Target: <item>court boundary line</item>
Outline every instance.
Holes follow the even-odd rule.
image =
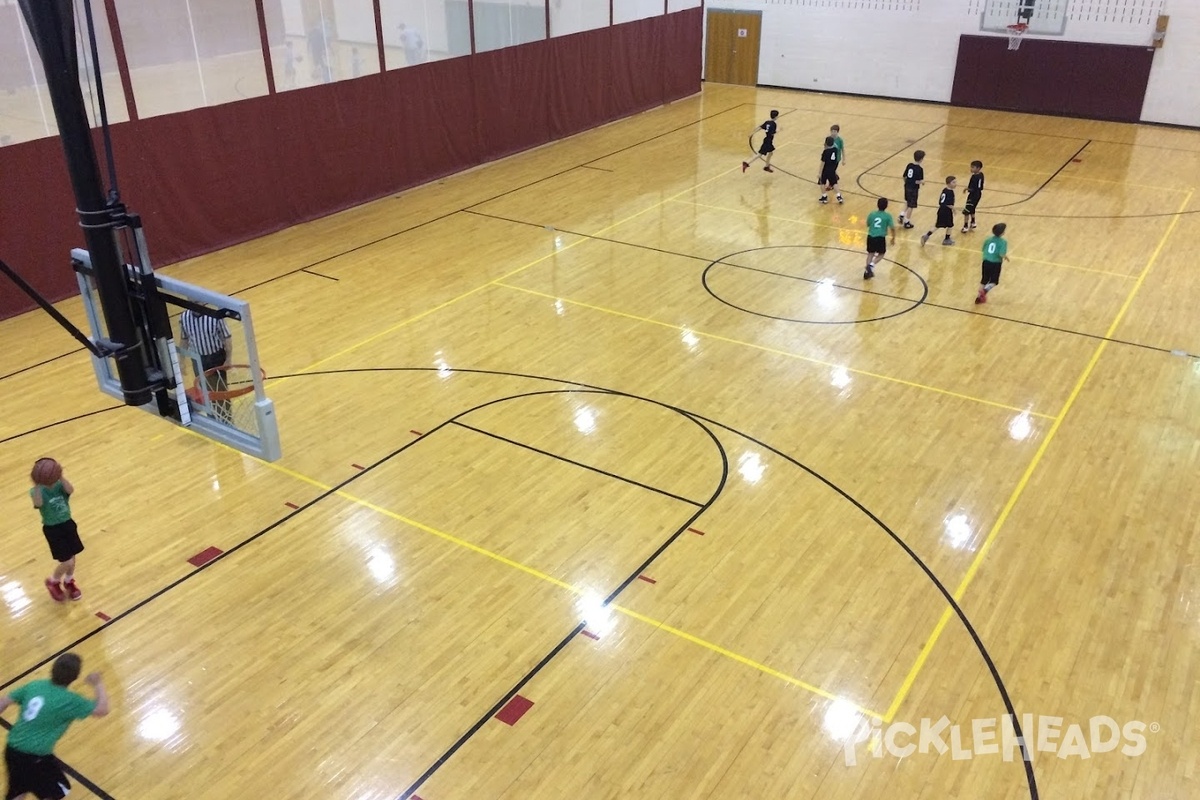
[[[818,227],[841,231],[850,231],[856,234],[861,232],[856,229],[851,229],[793,218],[768,215],[756,212],[675,199],[668,200],[683,205],[691,205],[696,207],[757,217],[761,216],[768,219],[814,227]],[[1053,262],[1019,256],[1012,256],[1010,260],[1043,265],[1130,280],[1134,280],[1137,276],[1127,274],[1094,269],[1086,267],[1058,262]],[[945,249],[952,251],[959,251],[977,254],[977,251],[957,245]]]
[[[8,379],[49,364],[75,354],[86,352],[85,348],[81,347],[42,360],[17,369],[4,375],[0,375],[0,381]],[[36,313],[41,310],[35,308],[14,316],[9,319],[15,319],[27,313]]]
[[[452,424],[456,426],[519,448],[525,449],[538,454],[573,465],[573,466],[611,478],[695,507],[700,507],[704,504],[656,487],[642,483],[631,478],[607,471],[533,446],[456,420]]]
[[[682,415],[711,424],[769,450],[818,480],[857,508],[878,526],[903,550],[949,602],[976,644],[1013,719],[1014,726],[1020,726],[1003,682],[987,649],[964,612],[956,603],[940,580],[903,539],[864,505],[821,474],[782,451],[754,437],[728,425],[709,418],[653,399],[575,381],[522,373],[467,368],[453,370],[460,373],[523,378],[594,390],[601,393],[634,398],[676,411]],[[258,532],[206,564],[184,575],[82,637],[59,652],[64,652],[91,638],[114,622],[121,620],[181,583],[232,553],[260,538],[316,504],[367,472],[374,469],[414,445],[419,439],[401,446],[361,472],[355,474],[268,525]],[[437,372],[435,367],[369,367],[324,371],[316,373],[297,373],[286,377],[313,377],[317,375],[335,375],[380,372]],[[286,473],[291,472],[296,479],[319,487],[323,484],[280,465],[264,462],[267,467]],[[57,653],[8,682],[0,685],[0,691],[50,662]],[[1026,772],[1033,798],[1038,797],[1032,764],[1024,758]],[[231,450],[227,445],[210,440],[191,430],[179,429],[187,434],[219,447]],[[842,698],[834,696],[870,716],[877,714]],[[480,408],[512,398],[503,397],[475,407]],[[515,561],[511,564],[524,572],[530,570]],[[455,416],[462,416],[474,409],[469,409]],[[718,442],[718,446],[723,454],[725,449]],[[474,545],[464,543],[468,548],[475,549]],[[710,436],[714,436],[711,430],[706,429]]]
[[[341,350],[312,363],[297,372],[302,373],[341,357],[379,339],[390,335],[396,331],[491,287],[502,285],[502,281],[523,272],[544,261],[556,257],[567,250],[591,240],[580,236],[576,241],[555,248],[550,252],[536,258],[519,267],[478,285],[456,296],[417,313],[393,325]],[[622,225],[708,183],[719,179],[739,169],[735,166],[724,170],[632,214],[601,229],[597,233],[602,233]],[[268,385],[278,385],[289,378],[276,378],[268,381]]]
[[[961,601],[1008,518],[1019,500],[1067,415],[1073,407],[1107,347],[1108,342],[1106,338],[1099,343],[1076,382],[1072,390],[997,518],[975,557],[969,566],[954,593],[955,601]],[[949,621],[950,609],[946,609],[931,634],[927,638],[914,663],[885,714],[885,722],[890,724],[909,693]],[[1107,331],[1109,337],[1116,331],[1174,231],[1180,217],[1176,216],[1163,234]],[[1181,206],[1181,210],[1190,203],[1194,191],[1188,194]]]
[[[557,300],[590,310],[678,331],[689,331],[697,335],[728,344],[739,345],[760,351],[830,368],[844,369],[852,373],[920,390],[926,391],[1005,410],[1042,417],[1051,418],[1047,415],[1027,409],[956,392],[920,383],[822,360],[765,345],[744,341],[694,328],[600,306],[506,283],[498,283],[499,287],[552,300]]]
[[[585,162],[571,166],[463,207],[453,209],[444,213],[304,265],[297,268],[230,292],[229,295],[236,295],[336,259],[443,220],[479,205],[497,200],[511,193],[529,188],[539,183],[556,178],[601,160],[702,123],[718,116],[752,105],[742,102],[631,144]],[[434,178],[424,183],[395,192],[391,191],[378,197],[308,220],[295,223],[282,230],[321,220],[375,203],[403,197],[409,193],[435,185],[439,180],[466,175],[478,169],[501,163],[526,154],[545,145],[540,145],[494,160],[481,163],[441,178]],[[574,138],[597,130],[624,119],[611,121],[546,144],[554,144],[569,141]],[[186,268],[187,262],[177,262],[163,266]],[[247,241],[254,241],[272,235],[268,233]],[[667,108],[663,105],[645,111],[651,111]],[[229,246],[235,247],[245,242]]]
[[[925,300],[920,305],[943,310],[973,315],[1014,324],[1029,326],[1085,338],[1104,339],[1103,335],[990,313],[985,310],[956,307]],[[558,232],[587,238],[602,242],[630,247],[707,263],[714,263],[711,258],[609,237],[587,234],[560,228]],[[1173,355],[1181,355],[1177,349],[1114,338],[1107,338],[1112,343]],[[902,297],[875,290],[835,283],[838,288],[891,299],[908,300]],[[475,211],[464,212],[484,216],[520,225],[543,228],[541,224]],[[743,269],[770,272],[742,264],[738,264],[723,258],[716,262]],[[818,227],[847,231],[851,229],[816,223],[806,223]],[[819,282],[814,279],[770,273],[814,283]],[[828,249],[837,249],[856,253],[860,251],[847,248],[824,246]],[[1017,257],[1013,260],[1035,263],[1043,262]],[[1122,276],[1117,273],[1111,273],[1110,277],[1127,277],[1132,280],[1137,276]],[[1200,354],[1183,353],[1188,358],[1200,358]],[[889,262],[900,264],[896,259],[884,258]]]

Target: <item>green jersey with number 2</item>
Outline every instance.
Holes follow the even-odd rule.
[[[867,226],[868,236],[875,237],[881,237],[885,236],[889,228],[894,227],[894,221],[892,216],[887,211],[872,211],[867,216]]]

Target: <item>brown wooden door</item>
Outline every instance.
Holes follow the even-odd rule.
[[[761,12],[751,12],[710,9],[707,11],[705,81],[753,86],[757,84],[758,75],[759,50],[761,35]]]

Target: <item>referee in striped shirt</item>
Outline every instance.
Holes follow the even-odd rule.
[[[205,374],[208,391],[224,391],[227,387],[227,372],[219,367],[230,367],[232,355],[231,335],[224,319],[186,309],[180,317],[180,328],[184,346],[199,357],[201,374]],[[216,401],[215,406],[222,416],[228,416],[228,401]],[[210,374],[209,370],[218,370]]]

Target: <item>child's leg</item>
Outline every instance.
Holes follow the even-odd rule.
[[[51,579],[55,582],[59,582],[65,579],[68,581],[73,580],[75,564],[75,556],[66,561],[58,562],[52,574]]]

